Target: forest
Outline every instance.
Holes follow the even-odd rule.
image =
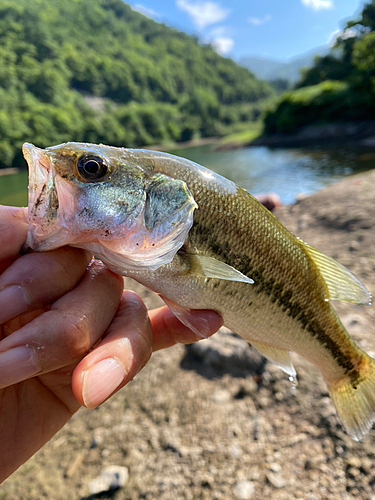
[[[218,136],[241,129],[244,124],[260,117],[265,101],[275,93],[270,86],[230,59],[218,55],[210,45],[202,43],[196,38],[152,20],[137,12],[121,0],[0,0],[0,167],[17,166],[21,163],[21,144],[26,140],[42,147],[70,140],[92,142],[101,142],[117,146],[134,147],[170,141],[182,141],[202,137]]]
[[[367,120],[375,118],[375,0],[366,3],[358,19],[347,22],[342,34],[337,39],[330,53],[323,57],[317,57],[312,67],[304,69],[300,79],[293,90],[284,93],[275,102],[272,108],[266,112],[264,120],[264,130],[266,134],[283,133],[292,133],[304,125],[332,122]]]

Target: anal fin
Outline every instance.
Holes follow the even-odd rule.
[[[249,341],[261,354],[291,377],[296,378],[296,372],[291,360],[289,350],[285,349],[276,348],[272,346],[255,341]]]

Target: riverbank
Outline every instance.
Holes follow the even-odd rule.
[[[264,500],[330,500],[373,499],[375,482],[375,429],[361,442],[354,442],[345,434],[339,422],[322,378],[313,367],[300,358],[295,358],[299,384],[295,391],[282,371],[268,363],[263,366],[245,342],[229,336],[215,344],[215,337],[197,344],[201,348],[211,346],[202,361],[198,350],[191,351],[180,345],[154,354],[151,361],[130,385],[95,411],[81,410],[59,434],[2,486],[2,495],[6,500],[51,498],[55,500],[99,498],[89,496],[88,484],[106,465],[128,466],[129,479],[124,488],[110,495],[114,500],[196,500]],[[374,200],[375,170],[347,178],[292,205],[282,207],[274,213],[284,224],[305,241],[337,259],[353,271],[374,295],[375,289],[375,205]],[[343,322],[356,342],[375,357],[375,308],[335,302],[335,306]],[[150,307],[160,305],[160,298],[128,280],[126,284],[140,292]]]
[[[158,151],[173,151],[193,147],[208,145],[215,144],[220,139],[217,137],[211,137],[207,138],[200,138],[182,142],[169,142],[160,144],[148,145],[140,147],[140,149],[144,149]]]
[[[293,134],[285,134],[263,135],[260,132],[256,137],[249,140],[243,139],[220,141],[212,146],[214,150],[228,150],[243,147],[263,146],[292,148],[297,147],[309,147],[335,145],[339,145],[344,143],[348,146],[356,146],[375,147],[375,120],[367,120],[365,121],[323,124],[317,125],[311,125],[303,127]]]
[[[0,169],[0,176],[9,175],[11,175],[16,174],[20,172],[20,169],[15,167],[9,167],[11,168],[6,168]]]
[[[147,149],[161,151],[171,150],[170,151],[205,145],[211,145],[212,151],[223,151],[255,146],[282,147],[286,148],[337,145],[344,143],[349,146],[375,147],[375,120],[363,120],[365,121],[334,123],[311,125],[303,127],[293,134],[285,134],[263,135],[262,132],[263,124],[259,121],[249,123],[247,129],[221,137],[213,137],[196,139],[189,141],[178,143],[173,143],[157,144],[143,147]]]

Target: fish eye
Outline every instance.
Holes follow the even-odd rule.
[[[104,177],[108,170],[108,167],[104,159],[99,156],[93,155],[83,155],[78,158],[77,165],[78,173],[84,180],[89,181],[93,181],[98,180]]]

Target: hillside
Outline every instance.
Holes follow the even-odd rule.
[[[257,118],[260,112],[260,101],[273,93],[270,87],[230,59],[221,57],[208,45],[202,44],[195,38],[152,20],[135,11],[121,0],[17,0],[0,0],[0,132],[0,167],[20,164],[20,144],[25,140],[44,146],[68,140],[103,142],[115,145],[132,147],[164,141],[177,141],[223,134],[236,128],[236,124]]]

